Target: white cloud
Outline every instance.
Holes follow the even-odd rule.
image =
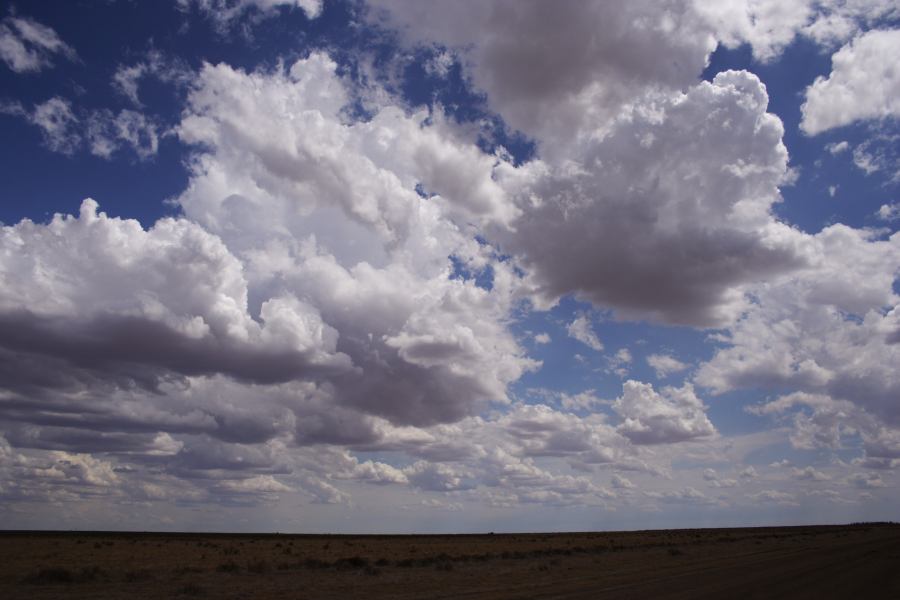
[[[520,259],[534,289],[534,302],[545,308],[567,293],[600,306],[613,307],[621,318],[646,318],[665,322],[707,326],[728,323],[746,307],[742,287],[801,266],[805,259],[796,251],[800,233],[773,219],[770,207],[781,199],[778,186],[786,175],[787,152],[781,140],[783,128],[778,118],[765,112],[768,98],[763,84],[751,73],[729,71],[689,88],[686,93],[649,97],[633,106],[611,128],[609,134],[557,166],[536,161],[524,166],[508,185],[522,211],[513,222],[514,232],[499,230],[496,235]]]
[[[268,493],[289,492],[293,490],[290,487],[280,482],[270,475],[259,475],[253,477],[242,479],[222,481],[219,485],[223,489],[231,492],[248,493]]]
[[[793,41],[799,29],[809,22],[814,15],[812,2],[808,0],[785,2],[778,0],[734,0],[718,2],[706,2],[698,0],[693,3],[695,7],[714,28],[718,39],[727,46],[734,47],[746,42],[752,46],[754,58],[761,61],[769,61],[779,55],[783,49]]]
[[[300,8],[309,20],[319,17],[323,9],[324,0],[175,0],[182,10],[186,10],[193,6],[216,24],[220,31],[226,32],[245,19],[249,19],[250,23],[277,15],[280,8]]]
[[[790,506],[797,506],[798,504],[794,495],[790,493],[769,489],[750,495],[750,498],[758,502],[762,502]]]
[[[860,120],[881,119],[900,116],[900,74],[885,57],[900,54],[900,30],[873,30],[860,35],[832,56],[832,71],[828,77],[819,77],[806,89],[806,100],[801,108],[802,113],[801,128],[808,134],[813,135]]]
[[[872,473],[856,473],[847,478],[847,482],[859,488],[866,489],[872,489],[884,487],[885,485],[883,481],[879,475]]]
[[[880,207],[876,214],[878,218],[884,221],[891,222],[900,219],[900,202],[896,202],[889,204],[885,204]]]
[[[159,143],[158,127],[153,121],[141,113],[125,109],[116,114],[105,109],[91,114],[87,126],[85,137],[92,154],[109,159],[123,144],[131,147],[139,159],[147,159],[157,154]]]
[[[537,138],[545,152],[556,152],[560,145],[582,136],[590,138],[597,128],[603,128],[621,107],[652,88],[677,89],[692,83],[705,64],[706,58],[716,45],[712,35],[687,3],[675,2],[664,5],[645,0],[613,5],[602,0],[550,4],[537,0],[488,0],[473,3],[443,2],[406,2],[395,0],[370,0],[370,19],[397,27],[409,43],[440,44],[458,49],[475,85],[486,92],[489,103],[511,126]]]
[[[383,89],[367,97],[372,116],[357,120],[345,108],[359,93],[328,56],[318,52],[292,64],[247,72],[222,64],[181,72],[153,52],[114,76],[116,90],[137,108],[144,76],[190,86],[175,137],[189,147],[187,188],[175,200],[185,216],[147,226],[106,216],[86,200],[79,216],[0,228],[0,425],[0,495],[53,499],[79,488],[123,498],[265,503],[280,495],[306,494],[314,503],[350,503],[349,490],[404,499],[445,494],[459,503],[430,499],[396,506],[456,508],[476,502],[508,507],[527,503],[625,508],[637,497],[650,509],[661,503],[710,505],[718,502],[682,482],[710,463],[701,484],[716,489],[759,486],[743,440],[719,437],[693,384],[716,392],[763,386],[784,395],[750,410],[790,426],[765,439],[802,448],[842,448],[842,436],[860,440],[864,453],[851,466],[882,469],[874,478],[800,465],[778,476],[886,487],[900,457],[895,366],[900,329],[893,286],[900,237],[836,225],[811,236],[776,220],[770,210],[791,178],[779,120],[767,112],[768,92],[749,72],[722,72],[710,83],[697,79],[714,44],[713,27],[688,3],[631,3],[624,10],[600,1],[569,5],[502,1],[471,4],[396,4],[393,19],[422,26],[402,35],[434,37],[432,74],[439,78],[456,60],[508,123],[537,137],[539,158],[517,166],[503,150],[489,155],[478,148],[478,124],[457,125],[438,108],[408,112]],[[508,390],[525,372],[537,368],[514,336],[515,321],[568,295],[614,311],[618,318],[721,327],[714,356],[680,389],[628,381],[612,403],[587,391],[529,390],[524,401]],[[103,157],[130,146],[142,159],[154,155],[161,137],[159,122],[135,110],[77,110],[59,97],[30,110],[5,102],[0,111],[33,120],[59,152],[84,147]],[[759,58],[776,53],[820,13],[756,2],[728,39],[751,39]],[[200,2],[195,5],[228,28],[252,23],[293,2]],[[599,352],[604,346],[586,315],[567,325],[568,334]],[[623,376],[634,358],[621,340],[599,366]],[[646,357],[660,378],[691,366],[660,352]],[[658,478],[660,489],[637,494],[628,471]],[[751,498],[793,503],[791,493],[765,489]],[[502,9],[508,19],[488,26],[492,11]],[[315,17],[321,3],[296,4]],[[533,336],[535,345],[552,342],[544,331]]]
[[[58,97],[54,97],[37,105],[30,112],[18,103],[10,104],[0,107],[0,112],[23,118],[40,129],[45,147],[53,151],[71,155],[86,146],[93,155],[108,159],[125,147],[129,147],[143,161],[156,155],[159,144],[159,125],[152,119],[139,112],[125,109],[115,113],[108,109],[89,111],[76,111],[68,100]]]
[[[71,155],[77,148],[80,143],[80,136],[77,130],[78,119],[73,112],[69,102],[59,97],[55,97],[43,103],[36,105],[32,114],[27,117],[32,123],[41,129],[45,145],[51,150]]]
[[[679,490],[675,490],[662,492],[648,491],[644,492],[644,495],[650,498],[656,499],[662,502],[672,504],[709,504],[711,501],[701,492],[692,487],[688,486]]]
[[[835,156],[847,151],[851,147],[847,141],[842,141],[837,143],[830,143],[826,145],[826,149],[831,154]]]
[[[669,355],[663,354],[651,354],[646,357],[646,361],[649,366],[654,369],[658,378],[665,378],[672,374],[680,372],[687,369],[691,366]]]
[[[571,337],[577,340],[598,352],[602,351],[604,347],[602,343],[597,336],[592,327],[589,319],[584,315],[580,315],[567,326],[567,334]]]
[[[61,40],[57,33],[51,28],[26,17],[8,16],[0,22],[0,57],[10,69],[17,73],[36,72],[53,65],[52,58],[58,54],[72,60],[78,60],[75,50]]]
[[[772,61],[799,36],[803,37],[827,49],[844,42],[876,23],[898,17],[900,11],[892,0],[795,0],[787,3],[777,0],[730,0],[718,2],[707,2],[696,0],[692,3],[715,33],[716,38],[729,47],[736,47],[744,43],[750,44],[755,59],[764,62]]]
[[[158,50],[150,48],[142,60],[130,65],[119,65],[113,76],[112,85],[115,91],[129,99],[134,106],[143,107],[140,97],[140,86],[141,80],[150,77],[162,82],[184,87],[191,81],[194,75],[186,64],[176,59],[171,59]]]
[[[755,305],[730,331],[727,347],[717,351],[712,360],[700,367],[696,382],[717,392],[742,388],[793,389],[806,395],[785,397],[821,410],[815,414],[821,425],[834,432],[846,411],[830,404],[831,400],[844,402],[891,423],[900,423],[900,415],[893,400],[900,392],[900,383],[895,366],[900,360],[898,298],[892,287],[900,264],[900,233],[881,240],[871,232],[834,224],[812,237],[808,248],[813,266],[790,278],[771,283],[759,290]],[[814,424],[799,414],[797,424],[806,430]],[[778,406],[790,407],[786,400]],[[807,439],[803,434],[795,440]]]
[[[801,469],[796,467],[792,469],[792,477],[797,480],[806,481],[827,481],[831,479],[831,476],[818,470],[811,466],[806,467]]]
[[[613,408],[622,418],[623,422],[616,430],[636,444],[674,443],[714,435],[716,430],[705,414],[703,405],[690,384],[686,384],[681,388],[665,387],[658,394],[650,384],[629,380],[623,386],[623,395],[614,401]]]
[[[744,479],[754,479],[758,477],[758,474],[756,470],[753,466],[748,466],[739,473],[739,476]]]
[[[636,486],[631,481],[624,477],[617,474],[614,474],[611,480],[612,486],[617,489],[634,489]]]

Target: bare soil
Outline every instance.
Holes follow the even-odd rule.
[[[161,598],[420,599],[701,598],[900,598],[900,524],[860,524],[839,526],[578,533],[388,536],[15,532],[0,532],[0,599],[54,599]]]

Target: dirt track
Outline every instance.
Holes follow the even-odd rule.
[[[0,598],[327,598],[469,599],[512,598],[900,598],[900,525],[862,525],[856,526],[653,531],[639,532],[438,536],[332,536],[85,533],[0,533]]]

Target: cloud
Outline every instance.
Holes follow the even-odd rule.
[[[398,29],[409,44],[439,44],[460,50],[462,62],[476,87],[486,92],[488,103],[513,127],[535,137],[545,152],[556,152],[560,142],[587,136],[616,116],[621,107],[651,89],[678,89],[693,82],[716,43],[688,2],[671,2],[662,7],[646,0],[616,6],[602,1],[548,4],[539,0],[495,0],[473,3],[418,2],[412,3],[393,0],[370,0],[370,20]]]
[[[260,475],[250,478],[234,480],[226,480],[220,483],[220,487],[224,490],[233,492],[250,493],[263,493],[263,494],[293,491],[290,487],[285,485],[269,475]]]
[[[108,159],[122,146],[130,146],[140,159],[145,160],[157,154],[159,143],[158,126],[150,119],[141,113],[125,109],[116,114],[111,111],[105,109],[91,113],[87,127],[86,137],[91,153],[97,156]]]
[[[701,492],[692,487],[688,486],[679,490],[674,490],[662,492],[650,491],[643,492],[644,496],[669,504],[708,504],[713,502]]]
[[[412,485],[423,490],[445,492],[467,489],[475,486],[469,477],[463,472],[441,463],[432,463],[424,461],[419,461],[404,469],[404,473]]]
[[[160,51],[152,48],[145,53],[144,59],[130,65],[119,65],[112,78],[112,86],[115,91],[124,96],[136,107],[141,108],[143,105],[140,99],[140,86],[141,80],[151,77],[159,81],[183,87],[189,84],[194,75],[190,68],[179,59],[166,56]]]
[[[878,218],[884,221],[891,222],[900,219],[900,203],[896,202],[889,204],[885,204],[880,207],[876,214]]]
[[[831,479],[831,476],[818,470],[811,466],[808,466],[802,469],[798,468],[792,468],[792,477],[797,480],[804,481],[827,481]]]
[[[617,489],[634,489],[636,486],[628,479],[617,474],[614,474],[611,480],[612,486]]]
[[[312,307],[290,296],[268,299],[261,307],[259,324],[247,312],[247,289],[240,265],[216,237],[183,220],[165,219],[146,231],[137,222],[110,218],[98,212],[95,201],[85,200],[79,218],[57,216],[46,226],[25,221],[2,230],[3,259],[0,266],[6,285],[0,304],[0,346],[16,364],[26,365],[31,361],[46,361],[47,368],[64,366],[79,378],[87,376],[120,384],[127,381],[154,389],[168,373],[187,375],[226,373],[246,381],[277,382],[321,371],[348,370],[351,362],[335,350],[337,332],[325,325]]]
[[[806,99],[801,108],[802,115],[801,128],[806,134],[813,135],[860,120],[883,119],[900,116],[900,75],[883,60],[885,56],[896,55],[900,50],[900,30],[873,30],[860,35],[832,56],[832,71],[827,78],[820,76],[806,89]]]
[[[848,483],[862,489],[874,489],[886,486],[879,475],[872,473],[857,473],[847,478]]]
[[[280,8],[300,8],[308,19],[314,19],[321,15],[323,8],[324,0],[176,0],[180,9],[186,11],[194,7],[207,18],[211,19],[219,30],[224,33],[248,19],[251,24],[260,20],[276,16]]]
[[[59,97],[55,97],[34,106],[32,112],[17,103],[0,106],[0,112],[23,118],[40,129],[44,145],[52,151],[72,155],[85,147],[95,156],[110,159],[123,148],[129,148],[142,160],[150,159],[158,153],[160,127],[154,119],[136,111],[124,109],[116,113],[108,109],[90,111],[74,109],[70,101]]]
[[[805,0],[797,2],[779,2],[775,0],[738,0],[734,1],[710,3],[698,1],[693,4],[696,8],[714,28],[717,38],[728,47],[736,47],[743,43],[750,43],[755,59],[765,62],[770,61],[780,54],[782,50],[792,42],[799,30],[814,17],[812,2]]]
[[[591,323],[585,315],[581,315],[567,326],[567,334],[571,337],[581,342],[597,352],[602,351],[604,347],[591,326]]]
[[[178,130],[182,140],[197,147],[188,187],[178,200],[186,214],[219,235],[242,262],[257,297],[285,287],[318,308],[324,320],[339,332],[338,349],[350,356],[360,375],[333,380],[337,394],[349,405],[408,424],[461,419],[483,401],[506,401],[506,385],[538,364],[528,359],[501,322],[510,305],[511,268],[494,261],[492,289],[479,288],[472,279],[449,278],[452,257],[477,269],[488,264],[484,249],[465,235],[455,219],[507,219],[514,214],[493,177],[497,161],[455,136],[436,118],[429,127],[423,114],[408,115],[389,106],[366,122],[347,122],[340,110],[349,98],[330,58],[315,53],[284,72],[247,74],[223,65],[204,67],[189,97],[189,107]],[[433,194],[426,203],[415,190],[418,183]]]
[[[728,47],[735,48],[746,42],[752,47],[753,57],[760,62],[770,62],[800,36],[827,49],[844,42],[876,23],[896,18],[900,12],[891,0],[860,0],[852,2],[841,0],[800,0],[786,3],[775,0],[730,0],[726,2],[711,3],[700,1],[693,2],[694,7],[714,32],[716,38]]]
[[[799,233],[771,217],[770,207],[781,199],[778,187],[786,175],[787,152],[781,140],[783,128],[778,118],[766,112],[768,96],[762,83],[751,73],[729,71],[689,88],[687,92],[652,97],[638,103],[613,125],[608,135],[594,141],[583,153],[572,154],[564,165],[529,162],[511,190],[522,211],[513,222],[514,232],[498,231],[497,238],[518,257],[529,276],[537,306],[548,306],[567,293],[600,306],[615,308],[621,318],[646,318],[663,322],[706,326],[726,324],[745,308],[743,286],[798,268],[806,261],[798,252]]]
[[[70,60],[77,60],[77,55],[74,49],[61,40],[53,29],[27,17],[9,16],[0,21],[0,57],[12,71],[19,73],[36,72],[53,65],[52,58],[56,55],[61,55]]]
[[[831,155],[836,156],[847,151],[850,147],[848,142],[844,140],[840,142],[834,143],[830,143],[826,145],[826,149]]]
[[[623,422],[616,430],[636,444],[654,444],[679,442],[714,435],[716,430],[705,414],[702,402],[697,398],[691,385],[687,383],[681,388],[666,387],[658,394],[651,385],[629,380],[623,386],[623,395],[613,403],[613,409],[622,417]]]
[[[769,503],[788,506],[799,506],[794,495],[789,493],[776,490],[764,490],[749,496],[757,502]]]
[[[727,344],[698,370],[696,382],[718,393],[743,388],[798,391],[802,395],[786,397],[836,414],[840,412],[830,401],[845,402],[892,424],[900,423],[900,415],[893,400],[900,391],[900,380],[894,366],[900,358],[898,343],[898,299],[893,286],[900,260],[900,233],[881,240],[874,233],[833,224],[810,238],[811,267],[779,282],[772,282],[758,293],[757,302],[728,332]],[[819,418],[825,418],[826,412],[819,411]]]
[[[799,466],[780,477],[863,486],[890,485],[900,454],[895,367],[900,330],[894,285],[900,237],[838,225],[808,235],[773,216],[781,187],[791,180],[781,121],[768,111],[768,93],[756,75],[732,71],[698,80],[717,39],[751,40],[759,58],[779,52],[797,31],[806,36],[821,12],[755,3],[735,31],[717,32],[715,22],[690,2],[552,5],[502,1],[467,4],[376,3],[392,10],[382,17],[411,41],[430,41],[430,79],[457,76],[457,65],[508,125],[535,137],[536,156],[519,164],[505,150],[485,151],[479,123],[457,123],[439,106],[411,110],[385,89],[367,90],[365,117],[353,109],[362,92],[329,55],[317,51],[296,62],[248,70],[210,63],[193,72],[153,51],[115,72],[114,87],[130,109],[78,109],[59,96],[30,109],[4,102],[0,111],[35,122],[51,149],[109,157],[130,147],[143,160],[157,153],[164,125],[140,108],[142,82],[150,76],[178,86],[184,103],[170,142],[184,144],[188,185],[173,201],[182,213],[151,225],[109,217],[87,199],[77,217],[58,215],[45,224],[26,221],[0,229],[0,496],[54,500],[100,494],[122,500],[249,505],[306,495],[304,502],[346,504],[377,492],[395,498],[445,495],[455,501],[424,500],[431,507],[546,505],[624,508],[633,502],[712,505],[718,502],[679,482],[710,463],[701,480],[710,488],[753,487],[760,474],[746,462],[748,441],[719,437],[698,391],[763,390],[773,398],[748,410],[786,425],[765,439],[803,449],[842,448],[847,435],[863,450],[851,466],[881,470],[876,478]],[[521,397],[515,384],[540,366],[519,343],[550,344],[550,335],[526,320],[565,297],[594,304],[565,325],[568,334],[599,353],[605,348],[587,315],[715,328],[713,354],[682,387],[659,387],[631,380],[611,402],[583,384],[581,393],[531,388]],[[229,32],[275,14],[293,2],[186,2]],[[637,345],[619,340],[597,369],[625,377]],[[693,366],[658,352],[645,358],[660,379]],[[629,472],[657,478],[660,489],[638,494]],[[758,501],[794,502],[793,494],[764,489]],[[870,166],[887,169],[876,148],[860,144]],[[314,18],[321,3],[295,4]]]
[[[663,354],[651,354],[646,357],[646,361],[649,366],[654,369],[658,378],[662,378],[667,377],[672,374],[686,370],[690,365],[682,362],[669,355]]]
[[[72,106],[68,101],[58,97],[54,97],[41,104],[36,105],[31,115],[26,115],[29,121],[40,128],[44,139],[44,144],[51,150],[65,154],[72,154],[82,141],[76,129],[79,120],[72,111]]]

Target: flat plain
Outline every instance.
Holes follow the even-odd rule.
[[[565,533],[446,535],[324,535],[66,532],[0,532],[0,599],[86,598],[168,598],[411,599],[692,598],[900,598],[900,524],[857,524],[834,526]]]

